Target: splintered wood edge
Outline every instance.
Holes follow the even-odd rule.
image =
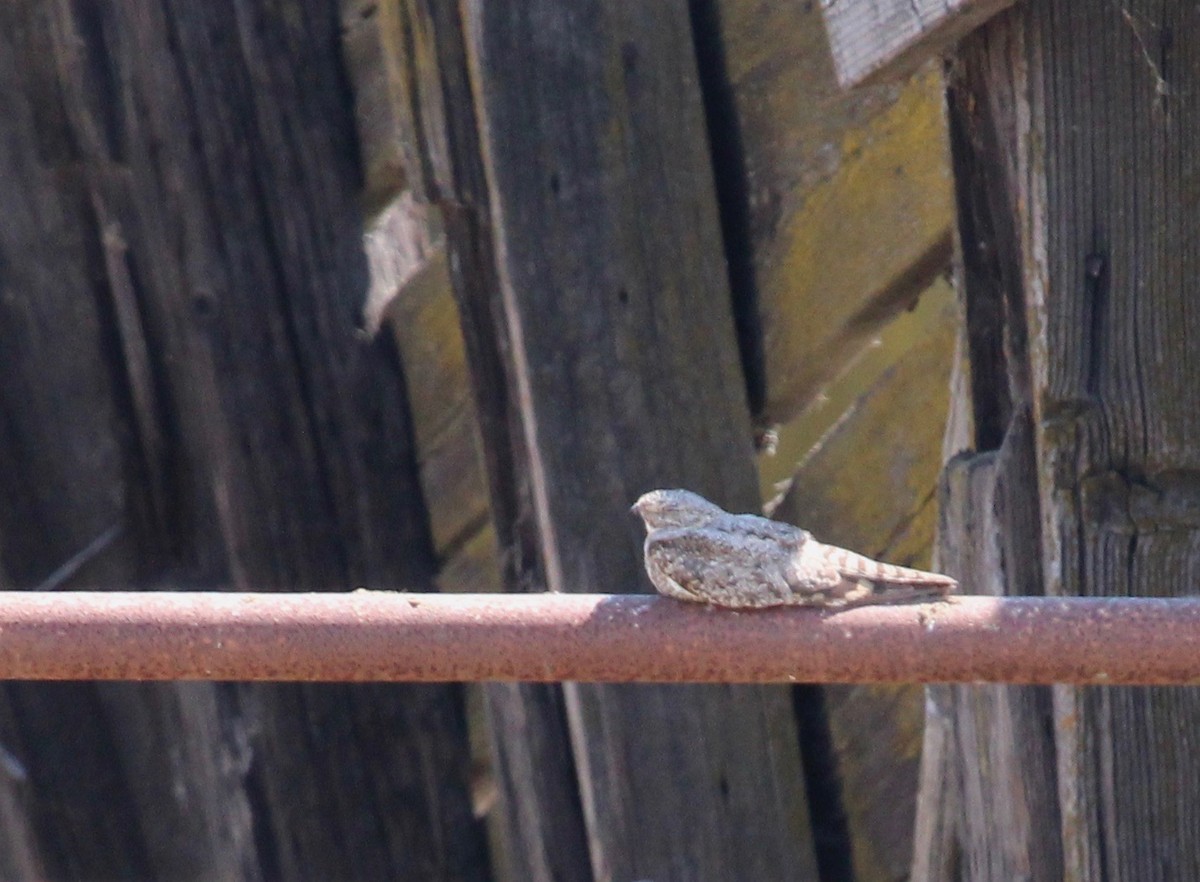
[[[822,0],[821,5],[839,84],[845,89],[905,78],[931,57],[945,53],[963,37],[1012,4],[1014,0],[853,0]]]

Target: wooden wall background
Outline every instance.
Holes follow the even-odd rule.
[[[742,312],[742,354],[755,425],[777,431],[776,454],[757,457],[762,500],[775,502],[777,516],[803,524],[823,537],[896,561],[925,565],[933,533],[936,488],[958,314],[948,276],[952,245],[952,184],[947,160],[941,74],[934,64],[903,83],[843,92],[836,84],[818,10],[797,4],[697,2],[689,6],[693,44],[673,47],[696,55],[700,87],[693,96],[705,109],[732,294]],[[502,584],[481,459],[472,459],[466,440],[478,436],[437,197],[404,188],[377,215],[376,262],[390,267],[374,300],[397,339],[409,379],[422,480],[442,564],[438,579],[443,590],[481,590]],[[808,774],[825,804],[811,806],[829,878],[893,879],[907,874],[923,716],[922,690],[915,687],[838,687],[796,690]],[[385,192],[387,170],[404,167],[422,70],[390,73],[377,61],[420,31],[420,14],[410,6],[359,27],[359,117],[381,127],[379,94],[392,94],[391,137],[364,144]],[[667,114],[657,123],[669,130],[680,122]]]
[[[213,585],[332,590],[363,584],[417,590],[640,590],[637,526],[623,512],[644,488],[683,483],[746,511],[762,503],[825,539],[903,564],[927,564],[958,316],[949,284],[952,205],[940,70],[925,67],[904,83],[843,92],[836,86],[816,5],[721,0],[497,4],[346,0],[336,12],[319,3],[229,2],[163,9],[24,1],[0,12],[0,94],[7,95],[0,172],[0,439],[0,583],[32,588],[115,524],[117,532],[69,576],[72,587]],[[900,879],[909,871],[923,707],[919,688],[403,688],[11,686],[0,697],[0,874],[6,878],[786,879]],[[770,428],[776,452],[755,453]]]

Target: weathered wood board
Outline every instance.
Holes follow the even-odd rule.
[[[0,9],[0,79],[3,83],[0,248],[0,554],[6,587],[29,587],[115,522],[121,535],[75,576],[74,587],[189,585],[331,590],[349,585],[427,589],[434,569],[395,348],[358,330],[367,277],[362,245],[361,177],[341,58],[337,16],[328,4],[231,4],[168,8],[105,2],[69,7],[25,2]],[[0,824],[0,854],[29,856],[14,878],[299,878],[486,879],[489,872],[483,831],[470,814],[461,696],[455,688],[177,686],[6,684],[0,706],[0,739],[25,778],[15,786],[24,822]]]
[[[686,4],[596,4],[536,3],[517,8],[488,3],[468,3],[467,25],[494,230],[512,411],[521,426],[531,493],[516,504],[532,508],[546,588],[575,591],[642,585],[639,528],[627,511],[640,492],[664,484],[685,483],[731,504],[752,505],[755,495],[750,424],[720,251],[719,234]],[[814,870],[790,697],[784,689],[568,686],[567,709],[595,877],[672,879],[812,877]]]
[[[462,331],[439,342],[461,351],[471,363],[471,378],[454,373],[461,381],[445,391],[457,399],[468,388],[474,400],[475,426],[486,443],[481,449],[487,483],[479,491],[479,511],[488,511],[487,498],[492,499],[491,518],[499,554],[494,556],[503,584],[514,590],[544,590],[531,514],[523,514],[529,483],[518,471],[525,449],[518,420],[509,403],[511,396],[503,355],[508,333],[498,298],[499,285],[483,155],[479,138],[467,45],[458,8],[443,3],[412,0],[391,5],[404,53],[408,102],[421,123],[416,133],[423,172],[415,194],[436,206],[445,232],[448,279],[431,274],[432,312],[437,328],[459,327]],[[560,687],[530,684],[487,684],[482,694],[500,810],[489,818],[500,878],[536,882],[590,882],[593,878],[587,835]],[[477,569],[474,558],[458,554],[442,562],[442,585],[455,572],[470,577]],[[480,533],[462,547],[473,555],[487,549],[490,536]],[[431,436],[440,421],[435,397],[424,410]],[[437,363],[414,359],[410,367],[437,378]],[[427,496],[433,487],[429,478],[441,470],[422,470]],[[398,297],[421,299],[404,288]]]
[[[1027,509],[1040,511],[1037,535],[1018,544],[1018,558],[1039,560],[1046,594],[1164,596],[1192,594],[1196,585],[1200,414],[1194,406],[1197,281],[1197,224],[1191,182],[1196,163],[1187,125],[1200,99],[1192,84],[1200,74],[1200,13],[1182,2],[1098,5],[1077,0],[1043,0],[1014,7],[965,40],[957,58],[955,137],[979,173],[960,178],[964,255],[991,255],[977,270],[1003,298],[978,304],[976,318],[1006,345],[978,349],[986,381],[973,389],[975,411],[1005,431],[988,431],[988,449],[999,449],[1026,407],[1033,413]],[[1043,806],[1032,825],[1059,829],[1064,879],[1173,879],[1200,876],[1200,841],[1192,795],[1200,789],[1200,765],[1185,738],[1200,725],[1200,698],[1183,688],[1085,690],[1055,687],[1053,723],[1059,817]]]
[[[997,685],[939,688],[939,696],[946,699],[946,724],[953,740],[951,785],[956,788],[952,818],[956,831],[954,849],[971,879],[998,881],[1017,878],[1052,882],[1063,878],[1062,843],[1059,829],[1051,689],[1044,687]],[[1027,411],[1013,420],[1012,430],[999,450],[958,456],[947,465],[940,551],[942,568],[978,593],[995,596],[1040,594],[1041,586],[1040,560],[1025,553],[1038,527],[1032,452],[1032,425]],[[923,864],[937,865],[938,842],[917,841]]]
[[[404,66],[406,56],[400,20],[392,0],[339,0],[343,62],[352,86],[363,182],[362,202],[369,215],[386,207],[406,190],[420,190],[422,183],[417,122],[412,115],[412,104],[407,99],[408,84]]]
[[[956,42],[996,14],[1012,4],[1015,0],[820,0],[828,30],[830,48],[840,83],[845,87],[905,77],[928,60],[952,49]]]

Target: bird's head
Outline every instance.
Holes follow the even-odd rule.
[[[641,496],[630,510],[641,517],[648,531],[663,528],[694,527],[701,526],[714,518],[725,514],[724,510],[695,493],[681,489],[664,489],[649,492]]]

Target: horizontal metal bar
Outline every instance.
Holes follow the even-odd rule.
[[[968,596],[922,604],[864,607],[837,612],[803,608],[737,612],[642,595],[425,595],[359,591],[350,593],[291,594],[112,592],[0,592],[0,679],[383,681],[571,680],[617,682],[970,682],[1139,684],[1200,682],[1200,599],[994,598]]]

